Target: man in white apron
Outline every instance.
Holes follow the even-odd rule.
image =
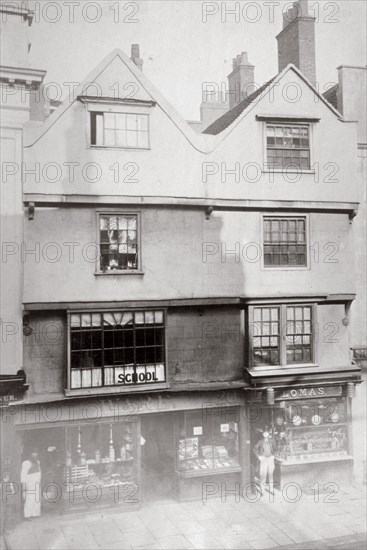
[[[41,516],[41,489],[40,485],[41,479],[41,470],[37,452],[33,451],[31,454],[30,459],[23,461],[21,472],[22,494],[22,502],[24,502],[24,516],[26,519]]]

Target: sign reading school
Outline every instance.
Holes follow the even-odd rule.
[[[132,366],[123,366],[115,368],[115,383],[120,385],[131,384],[139,384],[161,382],[165,382],[165,370],[163,364],[154,364],[156,365]]]

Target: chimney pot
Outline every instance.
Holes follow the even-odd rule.
[[[248,59],[248,55],[246,51],[244,51],[233,59],[233,69],[228,78],[228,87],[229,109],[231,109],[238,104],[254,91],[254,66],[249,63]]]
[[[142,70],[143,61],[140,57],[140,49],[139,44],[132,44],[131,49],[131,59],[137,67],[141,70]]]

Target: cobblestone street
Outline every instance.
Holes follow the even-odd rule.
[[[315,502],[315,495],[303,495],[297,503],[286,502],[278,492],[272,502],[266,497],[254,503],[244,501],[238,502],[231,496],[224,503],[219,499],[208,500],[205,504],[201,502],[181,503],[170,501],[148,504],[133,512],[118,512],[111,510],[105,513],[69,516],[45,516],[39,519],[21,523],[14,531],[7,533],[3,542],[8,550],[35,550],[94,549],[103,548],[111,550],[139,549],[143,550],[156,549],[170,550],[179,549],[265,549],[269,548],[307,550],[320,550],[332,548],[363,550],[366,546],[366,513],[365,486],[340,490],[333,498],[339,502],[324,502],[332,499],[320,493],[319,502]]]

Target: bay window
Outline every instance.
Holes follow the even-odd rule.
[[[83,313],[70,313],[70,351],[69,388],[71,389],[134,385],[143,383],[152,384],[165,381],[165,332],[164,311],[148,310],[146,311],[123,311]]]
[[[313,305],[291,304],[287,305],[280,305],[252,306],[249,311],[250,331],[251,365],[256,366],[277,365],[281,366],[299,364],[309,364],[314,362],[313,323]]]

